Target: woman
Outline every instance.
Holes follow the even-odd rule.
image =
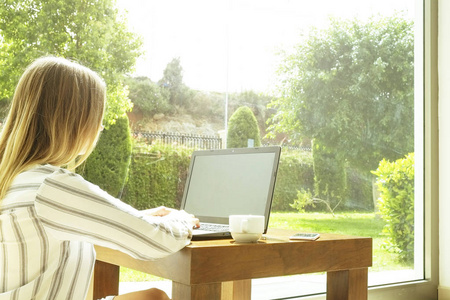
[[[105,85],[99,76],[88,68],[62,58],[45,57],[36,60],[26,69],[17,86],[8,116],[0,137],[0,299],[50,299],[85,299],[88,289],[95,261],[94,244],[119,250],[139,259],[154,259],[166,256],[189,244],[193,226],[197,226],[198,220],[185,212],[161,208],[140,212],[116,199],[78,175],[67,170],[67,166],[75,167],[82,163],[92,152],[101,130],[105,103]],[[126,295],[106,297],[114,300],[139,299],[169,299],[161,290],[152,289]]]

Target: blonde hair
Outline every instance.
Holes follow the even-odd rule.
[[[0,136],[0,200],[4,197],[13,180],[18,174],[31,167],[40,164],[49,164],[57,166],[66,166],[73,163],[74,168],[83,162],[94,149],[100,128],[104,112],[106,88],[102,79],[93,71],[76,63],[62,58],[50,57],[44,57],[36,60],[27,68],[20,79],[15,91],[8,117]]]

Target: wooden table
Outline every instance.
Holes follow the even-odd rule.
[[[269,230],[267,239],[251,244],[238,244],[231,240],[194,241],[181,251],[165,258],[154,261],[140,261],[120,252],[96,246],[97,258],[92,289],[88,299],[97,299],[105,296],[118,294],[119,265],[172,280],[172,300],[217,299],[251,299],[251,279],[278,276],[320,272],[327,272],[327,300],[360,300],[367,299],[367,285],[368,269],[372,264],[372,238],[324,234],[316,241],[290,241],[288,237],[295,232],[283,230]]]

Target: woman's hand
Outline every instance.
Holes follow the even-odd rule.
[[[161,207],[153,208],[141,211],[143,213],[146,215],[151,216],[159,216],[161,217],[166,216],[172,212],[177,211],[179,211],[171,208],[168,208],[164,206],[159,206]]]
[[[178,210],[162,206],[160,207],[145,210],[141,211],[146,215],[150,216],[167,217],[173,219],[185,220],[187,222],[192,225],[193,228],[199,228],[200,226],[199,219],[194,216],[195,215],[189,214],[183,210]]]

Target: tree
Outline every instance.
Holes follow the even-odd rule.
[[[167,90],[161,87],[157,84],[151,81],[150,78],[144,77],[134,77],[136,78],[127,77],[125,81],[129,88],[129,97],[134,105],[134,109],[138,108],[140,110],[145,114],[150,116],[159,113],[166,113],[170,110],[169,99],[169,95]]]
[[[377,168],[378,162],[385,158],[391,160],[396,159],[413,150],[414,91],[413,87],[414,79],[413,23],[397,15],[392,17],[373,19],[366,23],[355,20],[342,20],[332,19],[330,27],[322,30],[312,28],[305,41],[298,45],[293,54],[287,55],[280,69],[280,74],[283,79],[280,85],[279,98],[271,103],[278,110],[271,120],[270,130],[277,132],[287,132],[299,139],[303,137],[313,139],[325,147],[335,152],[339,161],[346,161],[352,166],[366,173]]]
[[[189,89],[185,85],[183,82],[183,70],[181,66],[180,58],[178,56],[177,58],[173,58],[171,62],[169,62],[163,72],[163,78],[159,82],[160,85],[169,90],[170,94],[170,101],[171,105],[186,106],[186,96],[188,96]]]
[[[125,115],[117,119],[115,124],[106,129],[102,132],[96,148],[78,171],[88,180],[98,185],[110,194],[116,197],[120,197],[122,190],[125,185],[131,158],[132,144],[128,118]]]
[[[227,148],[242,148],[248,146],[248,140],[250,139],[254,140],[254,146],[257,147],[261,145],[261,140],[260,133],[256,118],[250,108],[244,106],[237,109],[230,118],[229,122],[229,126],[227,136]]]
[[[127,96],[127,91],[122,82],[122,75],[132,70],[136,62],[136,58],[141,54],[141,39],[127,29],[125,16],[116,9],[114,0],[23,0],[1,0],[0,5],[0,101],[8,102],[12,95],[19,77],[27,65],[36,58],[45,55],[54,55],[73,59],[98,72],[105,80],[108,86],[108,109],[106,115],[107,123],[113,123],[116,118],[131,109],[131,104]]]

